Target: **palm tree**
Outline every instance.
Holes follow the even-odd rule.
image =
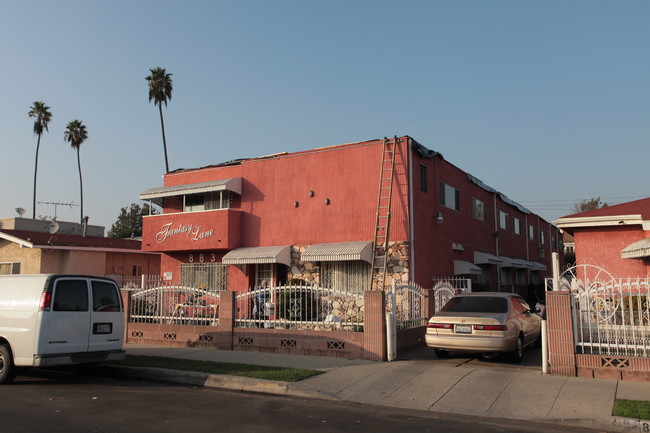
[[[35,118],[33,130],[34,134],[38,136],[37,143],[35,162],[34,184],[33,191],[33,219],[36,219],[36,202],[37,180],[38,159],[41,137],[44,129],[49,132],[48,123],[51,121],[52,115],[50,111],[50,107],[41,101],[35,101],[27,115],[31,118]]]
[[[80,206],[81,216],[81,223],[84,223],[83,210],[83,190],[82,175],[80,161],[80,146],[88,137],[86,126],[80,121],[75,119],[67,124],[63,139],[71,144],[72,148],[76,150],[80,183],[80,192],[81,202]]]
[[[169,168],[166,143],[163,116],[162,111],[162,102],[167,106],[167,102],[171,99],[173,87],[171,77],[172,73],[166,73],[165,68],[157,67],[150,70],[150,75],[146,77],[149,85],[149,103],[153,100],[155,105],[158,105],[159,109],[161,124],[165,161],[166,173],[169,173]]]

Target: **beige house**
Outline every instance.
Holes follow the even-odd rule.
[[[103,237],[104,228],[97,226],[84,227],[81,224],[35,220],[23,218],[0,219],[0,274],[62,273],[120,277],[132,277],[148,274],[158,275],[160,271],[160,255],[156,253],[146,253],[141,251],[141,244],[140,240],[108,238]]]

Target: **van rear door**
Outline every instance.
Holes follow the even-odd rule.
[[[122,349],[124,330],[124,318],[122,305],[119,290],[116,284],[109,280],[95,279],[90,279],[92,302],[92,309],[90,321],[90,328],[89,351],[99,351],[118,350]]]
[[[66,278],[57,278],[54,282],[51,293],[51,305],[49,309],[40,313],[39,337],[36,346],[36,355],[42,355],[87,352],[89,342],[89,332],[91,321],[90,302],[88,283],[87,278],[64,277]]]

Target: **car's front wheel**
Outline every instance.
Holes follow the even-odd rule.
[[[524,347],[523,336],[520,335],[517,340],[516,347],[515,345],[515,349],[511,354],[511,356],[512,362],[517,363],[521,363],[523,358]]]

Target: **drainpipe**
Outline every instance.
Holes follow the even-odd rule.
[[[500,258],[499,245],[499,226],[498,215],[496,193],[494,193],[493,197],[494,219],[495,225],[494,223],[495,231],[495,246],[496,256]],[[497,286],[496,291],[500,291],[500,284],[501,280],[500,276],[501,266],[497,264]]]
[[[411,281],[415,281],[415,267],[414,244],[414,232],[413,187],[414,180],[413,177],[413,160],[412,153],[413,149],[411,137],[408,137],[407,144],[407,151],[409,171],[409,198],[408,202],[409,222],[409,273]]]

